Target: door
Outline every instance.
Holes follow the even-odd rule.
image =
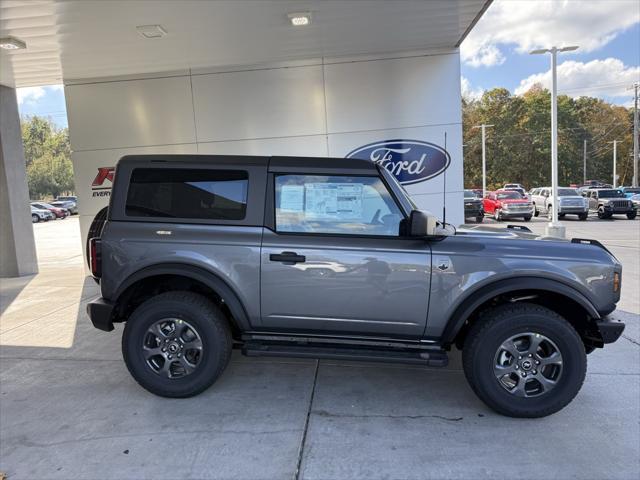
[[[376,176],[358,176],[279,174],[271,181],[274,222],[273,229],[265,229],[261,255],[261,311],[262,325],[266,330],[275,331],[420,337],[425,329],[429,298],[431,253],[426,240],[399,236],[400,226],[405,216],[385,184]]]
[[[486,213],[493,214],[495,211],[495,195],[491,193],[487,193],[485,198],[483,201],[483,205],[485,212]]]

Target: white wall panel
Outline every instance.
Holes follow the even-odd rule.
[[[283,156],[328,156],[327,142],[326,135],[260,139],[220,142],[198,143],[198,152],[202,154],[250,155]]]
[[[329,133],[334,133],[453,123],[460,122],[459,55],[455,54],[331,64],[325,65],[325,73],[327,108],[327,127]]]
[[[322,66],[305,66],[301,67],[213,74],[207,75],[196,75],[192,77],[196,123],[199,142],[322,134],[326,131]]]
[[[65,92],[70,128],[70,139],[73,150],[86,150],[144,146],[152,145],[190,143],[195,142],[195,130],[189,76],[73,85],[65,86]]]

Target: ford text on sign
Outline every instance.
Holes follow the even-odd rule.
[[[347,154],[346,158],[357,158],[370,160],[380,165],[396,176],[399,182],[404,185],[412,184],[424,181],[439,175],[449,167],[451,161],[449,153],[441,147],[432,143],[416,140],[396,139],[372,143],[358,148]]]

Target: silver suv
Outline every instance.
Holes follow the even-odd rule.
[[[597,214],[599,219],[608,219],[615,215],[625,215],[630,220],[636,219],[637,211],[633,202],[627,198],[622,190],[618,189],[613,189],[603,188],[601,189],[593,189],[585,190],[583,194],[589,203],[589,209]]]
[[[552,193],[552,187],[533,188],[530,194],[535,210],[535,217],[542,213],[550,218],[552,213],[552,205],[556,203],[558,207],[558,215],[561,219],[567,215],[577,215],[580,220],[587,220],[589,211],[589,204],[588,200],[581,196],[574,188],[558,187],[558,194],[559,202],[555,202]]]
[[[110,206],[96,218],[88,244],[91,271],[100,284],[102,298],[88,304],[88,313],[96,328],[110,332],[116,323],[125,323],[122,341],[123,357],[132,376],[147,390],[166,397],[188,397],[204,391],[222,374],[235,347],[248,356],[282,356],[401,363],[437,367],[446,366],[451,348],[462,349],[464,372],[473,390],[490,408],[513,417],[540,417],[559,411],[576,396],[585,378],[586,354],[618,339],[625,325],[608,318],[620,297],[621,265],[600,243],[590,240],[561,241],[537,238],[525,228],[456,230],[417,208],[392,174],[379,164],[357,159],[171,155],[167,156],[126,156],[118,162]]]

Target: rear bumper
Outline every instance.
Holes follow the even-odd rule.
[[[87,313],[94,327],[104,331],[111,331],[114,329],[112,317],[114,306],[112,303],[102,298],[95,299],[87,304]]]

